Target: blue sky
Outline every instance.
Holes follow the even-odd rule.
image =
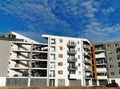
[[[85,38],[89,39],[92,43],[96,42],[107,41],[120,40],[120,0],[0,0],[0,33],[4,33],[12,31],[14,31],[31,38],[38,41],[42,41],[41,34],[47,34],[63,36],[68,36],[80,38]]]

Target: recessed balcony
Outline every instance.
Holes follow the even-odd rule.
[[[75,47],[77,45],[76,42],[72,41],[69,41],[67,44],[68,47]]]
[[[83,45],[84,49],[90,50],[90,46],[88,45],[84,45],[84,47]]]
[[[69,62],[76,62],[77,60],[77,58],[70,58],[69,56],[68,61]]]
[[[73,50],[69,50],[66,52],[70,55],[71,54],[76,54],[77,53],[75,49]]]
[[[76,74],[69,74],[68,77],[70,79],[76,79]]]
[[[91,62],[91,61],[87,59],[85,59],[84,62],[85,64],[89,64],[90,66]]]
[[[75,66],[68,66],[68,70],[77,70],[77,67]]]
[[[90,67],[85,67],[85,71],[88,72],[92,71],[92,68]]]

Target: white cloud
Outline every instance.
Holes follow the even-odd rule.
[[[94,14],[97,10],[97,8],[94,8],[93,5],[93,0],[89,0],[91,1],[84,2],[80,5],[84,6],[87,12],[86,15],[87,17],[92,18],[94,17]]]
[[[119,37],[120,33],[119,35],[120,24],[119,23],[115,25],[112,26],[104,24],[95,16],[97,12],[102,11],[103,14],[105,15],[109,15],[109,14],[114,12],[114,8],[112,7],[111,6],[106,9],[102,9],[101,6],[102,2],[100,2],[96,0],[55,0],[12,0],[4,0],[0,2],[0,10],[1,10],[6,14],[11,15],[19,19],[20,20],[25,22],[26,29],[29,29],[26,31],[24,31],[24,34],[32,34],[30,35],[34,37],[32,38],[38,38],[42,33],[47,34],[56,34],[68,36],[86,37],[90,39],[92,40],[90,41],[96,41],[105,40],[109,39],[109,36],[117,33],[117,37]]]
[[[100,24],[98,25],[97,23],[97,26],[96,26],[92,24],[89,26],[88,27],[85,31],[85,35],[84,36],[91,40],[91,42],[103,41],[114,40],[112,39],[119,40],[120,36],[120,24],[112,25],[114,26],[109,26],[105,27]]]
[[[105,15],[107,15],[114,12],[115,11],[113,7],[110,7],[106,9],[101,10],[103,11],[101,12]]]

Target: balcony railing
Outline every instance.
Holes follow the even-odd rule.
[[[77,67],[75,66],[68,66],[68,70],[77,70]]]
[[[85,67],[85,71],[88,72],[92,71],[92,68],[90,67]]]
[[[76,79],[76,74],[69,74],[68,77],[70,79]]]
[[[85,79],[92,79],[92,76],[85,76]]]
[[[69,50],[67,51],[69,55],[70,54],[76,54],[77,53],[75,49],[73,50]]]
[[[96,49],[98,48],[95,48],[95,52],[104,52],[106,50],[102,48]]]
[[[69,56],[68,61],[69,62],[76,62],[77,60],[77,58],[70,58]]]
[[[72,41],[74,42],[69,41],[67,44],[68,47],[75,47],[77,45],[76,42]]]
[[[87,59],[87,61],[85,58],[84,63],[87,64],[91,64],[91,61]]]
[[[82,46],[86,49],[90,50],[90,46],[88,45],[87,45]]]

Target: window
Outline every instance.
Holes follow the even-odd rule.
[[[69,58],[71,60],[75,60],[75,55],[70,55]]]
[[[75,68],[75,63],[69,63],[69,68]]]
[[[106,46],[109,48],[111,48],[111,45],[109,44]]]
[[[80,48],[78,48],[78,51],[80,51]]]
[[[108,54],[112,54],[112,52],[110,51],[108,51]]]
[[[115,80],[111,80],[111,83],[115,83]]]
[[[63,47],[61,46],[58,48],[61,50],[63,50]]]
[[[97,65],[97,68],[106,68],[106,65]]]
[[[72,71],[69,71],[70,74],[75,74],[75,70],[70,70]]]
[[[64,40],[60,39],[60,43],[63,43],[63,41]]]
[[[120,48],[116,48],[116,53],[119,54],[120,54]]]
[[[119,44],[117,43],[115,43],[115,47],[119,47]]]
[[[114,66],[112,65],[110,65],[110,68],[114,68]]]
[[[51,54],[50,57],[51,60],[55,60],[55,55],[53,54]]]
[[[55,47],[51,47],[51,52],[55,52]]]
[[[95,47],[95,50],[104,50],[104,47],[102,46],[99,46]]]
[[[55,39],[51,39],[51,44],[55,44]]]
[[[63,62],[59,62],[58,64],[59,66],[63,66]]]
[[[59,58],[63,58],[63,54],[59,54]]]
[[[120,75],[120,71],[119,69],[119,73]]]
[[[117,56],[117,60],[120,60],[120,56]]]
[[[113,59],[111,58],[109,58],[109,61],[113,61]]]
[[[78,55],[78,59],[80,59],[80,55]]]
[[[63,74],[63,70],[59,70],[58,73],[59,74],[63,75],[61,74]]]
[[[105,63],[105,59],[104,58],[100,58],[96,60],[96,62],[97,64],[101,64]]]
[[[114,72],[111,72],[111,75],[114,75]]]
[[[120,68],[120,62],[118,62],[118,68]]]

